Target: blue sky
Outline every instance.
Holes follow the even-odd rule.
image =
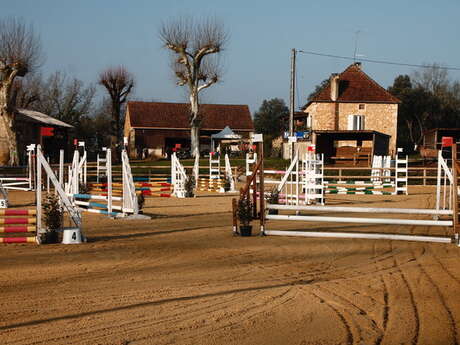
[[[46,59],[41,71],[45,75],[60,70],[89,83],[95,83],[99,72],[108,66],[122,64],[135,75],[137,83],[133,95],[136,99],[178,102],[186,101],[186,89],[176,86],[169,65],[169,57],[158,38],[158,28],[165,19],[183,15],[200,17],[215,16],[224,23],[230,34],[229,47],[223,52],[224,72],[222,83],[214,86],[202,93],[202,102],[229,104],[248,104],[252,112],[256,111],[264,99],[279,97],[288,102],[289,88],[290,50],[294,48],[347,56],[353,56],[356,33],[359,29],[358,53],[370,59],[382,59],[416,64],[433,63],[459,67],[460,63],[459,25],[460,1],[408,1],[369,1],[308,1],[304,0],[266,1],[175,0],[162,1],[74,0],[0,0],[1,16],[20,17],[32,24],[41,37]],[[344,70],[351,62],[343,60],[299,54],[297,62],[298,90],[296,105],[301,106],[315,86],[332,73]],[[414,68],[364,63],[363,70],[385,87],[390,86],[397,75],[413,73]],[[451,79],[460,80],[460,71],[450,71]],[[99,87],[99,96],[104,93]]]

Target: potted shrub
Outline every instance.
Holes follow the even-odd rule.
[[[231,183],[230,178],[226,175],[224,179],[224,191],[226,192],[230,191]]]
[[[195,187],[195,178],[193,175],[189,175],[186,180],[185,183],[184,187],[185,189],[185,197],[194,197],[195,195],[194,191]]]
[[[145,197],[143,193],[142,192],[138,194],[137,193],[138,210],[140,214],[143,213],[142,209],[143,209],[145,202]]]
[[[253,205],[251,201],[247,198],[241,198],[238,202],[237,215],[240,222],[240,226],[239,228],[241,237],[242,236],[251,236],[252,231],[252,227],[250,224],[253,218],[252,219],[253,209]]]
[[[275,186],[269,193],[266,199],[267,203],[270,204],[278,204],[279,202],[279,192]],[[278,214],[278,210],[273,209],[269,209],[268,212],[268,214],[274,215]]]
[[[58,231],[62,228],[63,220],[63,211],[59,202],[58,195],[49,193],[46,197],[43,203],[43,213],[44,221],[46,228],[46,232],[43,234],[42,243],[58,243]]]
[[[79,193],[77,194],[89,194],[90,192],[89,186],[84,183],[80,182],[79,185],[79,189],[78,187]],[[87,199],[83,198],[75,198],[75,200],[83,201],[87,201]]]

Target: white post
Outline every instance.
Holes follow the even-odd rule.
[[[299,205],[299,180],[300,176],[299,165],[299,161],[297,161],[296,164],[296,183],[295,187],[296,189],[295,204],[298,205]]]
[[[109,216],[111,215],[112,211],[112,169],[111,154],[111,150],[107,148],[106,155],[106,163],[107,183],[107,200],[108,212]]]
[[[64,173],[64,150],[61,149],[60,151],[59,166],[59,182],[63,187],[64,179],[63,177]]]
[[[73,189],[72,194],[78,194],[79,192],[79,151],[77,150],[75,150],[74,156],[74,160],[72,169],[73,185]]]
[[[41,222],[42,214],[42,172],[41,163],[38,158],[39,150],[41,150],[40,146],[37,147],[36,162],[36,223],[37,243],[39,239],[39,236],[42,232],[42,220]]]
[[[29,185],[29,189],[32,190],[32,173],[33,169],[32,162],[32,154],[31,150],[27,149],[28,153],[28,173]]]
[[[50,191],[50,182],[48,174],[47,177],[47,181],[46,179],[47,183],[47,193],[51,192]],[[48,165],[50,160],[49,156],[48,155],[47,159]]]

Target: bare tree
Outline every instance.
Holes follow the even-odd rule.
[[[122,65],[117,67],[111,67],[101,72],[99,76],[99,84],[105,87],[110,96],[111,102],[111,112],[112,116],[111,121],[111,135],[110,146],[114,154],[116,153],[117,143],[118,145],[121,135],[121,109],[134,85],[134,78]]]
[[[44,113],[74,126],[75,126],[77,131],[83,117],[90,115],[93,109],[93,102],[96,91],[94,85],[85,86],[83,82],[76,78],[67,76],[65,73],[58,71],[49,76],[43,84],[41,92],[40,101],[33,108],[33,109]]]
[[[8,156],[0,157],[0,164],[4,164],[17,165],[19,162],[17,148],[17,141],[15,129],[15,117],[12,93],[13,85],[16,77],[22,77],[37,68],[40,64],[42,60],[41,45],[39,37],[34,32],[32,27],[27,27],[24,21],[14,18],[0,20],[0,124],[3,128],[5,132],[8,145]]]
[[[159,35],[165,47],[171,51],[173,64],[172,65],[173,70],[177,79],[177,84],[181,86],[187,85],[188,89],[190,104],[191,150],[194,155],[199,148],[199,132],[201,125],[202,118],[199,111],[199,93],[203,90],[220,81],[220,73],[219,62],[216,55],[223,50],[228,39],[228,35],[223,25],[214,19],[207,19],[197,22],[190,18],[181,17],[177,19],[173,19],[163,24],[159,31]]]
[[[37,107],[42,98],[43,86],[44,88],[42,76],[39,74],[27,74],[24,78],[15,80],[13,85],[11,99],[12,97],[12,104],[17,108],[28,108],[33,109]]]

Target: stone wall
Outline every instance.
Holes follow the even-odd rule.
[[[304,111],[308,113],[312,116],[311,117],[312,129],[317,130],[335,130],[335,103],[316,103],[316,102],[309,105],[310,106]]]

